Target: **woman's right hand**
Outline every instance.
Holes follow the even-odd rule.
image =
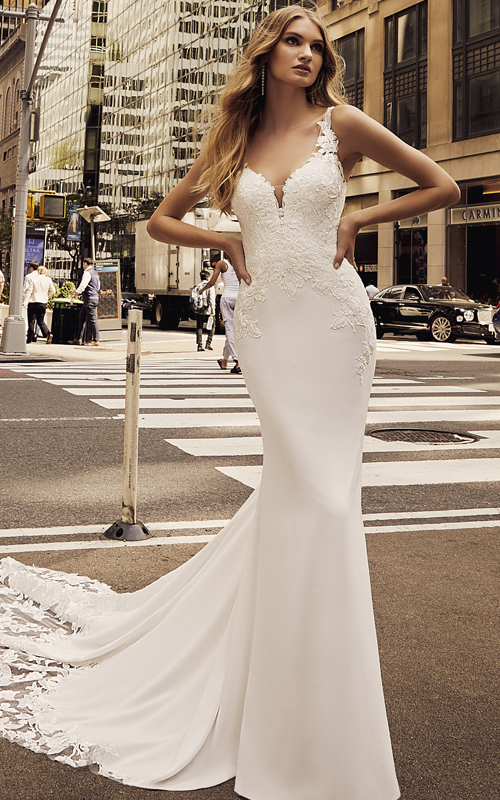
[[[245,257],[242,242],[234,237],[228,236],[224,243],[222,248],[227,255],[230,262],[239,280],[244,282],[249,286],[251,283],[251,277],[246,268],[245,261]]]

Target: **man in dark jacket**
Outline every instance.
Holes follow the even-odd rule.
[[[91,346],[99,346],[99,329],[97,317],[97,307],[99,303],[100,280],[98,273],[94,270],[92,258],[83,259],[84,271],[81,281],[75,292],[74,297],[80,295],[83,301],[83,305],[79,314],[77,338],[68,343],[81,346],[83,342],[83,331],[88,323],[91,333]]]

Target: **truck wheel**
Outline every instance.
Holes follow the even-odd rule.
[[[174,329],[178,327],[180,320],[180,315],[168,308],[164,302],[160,299],[157,299],[154,304],[153,309],[153,320],[158,327],[163,330]]]
[[[453,341],[456,337],[453,332],[452,324],[448,318],[442,314],[438,314],[432,319],[430,327],[430,333],[432,340],[443,343],[449,341]]]

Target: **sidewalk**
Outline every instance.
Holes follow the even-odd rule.
[[[53,344],[47,345],[43,339],[39,342],[27,345],[27,355],[5,354],[0,351],[0,364],[12,362],[37,362],[52,361],[75,362],[96,362],[125,360],[127,351],[126,329],[123,329],[122,341],[117,340],[101,341],[99,347],[86,346],[75,346],[67,344]],[[223,335],[215,336],[212,343],[213,347],[212,351],[197,352],[195,336],[190,332],[165,331],[165,337],[160,340],[146,335],[151,329],[143,327],[142,358],[187,358],[206,359],[210,360],[221,357],[225,339]]]

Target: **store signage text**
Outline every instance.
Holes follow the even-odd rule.
[[[455,208],[450,209],[450,223],[456,225],[467,223],[483,223],[493,221],[500,221],[500,205],[495,205],[490,205],[469,207]]]

